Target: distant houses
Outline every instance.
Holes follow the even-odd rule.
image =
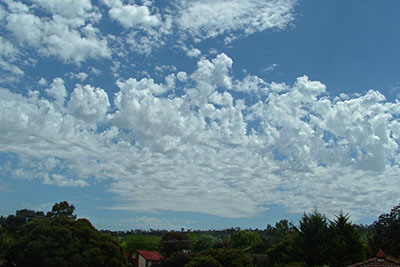
[[[134,255],[132,255],[132,259],[134,262],[134,266],[137,267],[150,267],[162,262],[164,258],[159,252],[155,251],[136,250]]]

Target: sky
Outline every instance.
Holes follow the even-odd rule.
[[[144,229],[221,229],[233,227],[260,229],[286,218],[296,224],[303,214],[316,209],[331,218],[341,212],[350,214],[352,222],[370,224],[400,202],[400,32],[399,1],[350,0],[170,0],[0,0],[0,215],[7,215],[24,208],[47,211],[56,203],[65,200],[76,207],[78,217],[88,218],[97,228],[115,230]]]

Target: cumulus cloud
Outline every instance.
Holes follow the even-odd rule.
[[[88,122],[94,122],[105,119],[105,116],[110,105],[109,102],[107,93],[101,88],[96,88],[89,85],[82,86],[78,84],[72,93],[69,100],[68,105],[69,110],[76,118],[80,118]]]
[[[142,211],[168,210],[197,212],[232,218],[252,216],[274,204],[281,204],[289,211],[300,212],[316,206],[323,212],[334,214],[342,209],[357,217],[379,214],[382,208],[389,209],[398,194],[400,123],[399,119],[400,107],[398,102],[390,102],[378,91],[372,90],[360,95],[331,98],[326,92],[327,88],[322,82],[310,80],[307,76],[299,77],[293,84],[275,83],[250,74],[240,80],[232,76],[233,59],[222,52],[213,58],[201,57],[194,71],[190,73],[169,68],[170,73],[161,79],[149,77],[140,79],[132,77],[116,81],[117,92],[112,96],[103,89],[91,84],[82,85],[78,84],[71,88],[60,78],[54,78],[44,93],[32,90],[23,94],[4,89],[0,89],[0,152],[14,155],[15,170],[11,173],[13,177],[24,179],[39,179],[44,183],[59,186],[88,186],[94,181],[105,180],[109,182],[108,190],[125,200],[127,209]],[[106,44],[102,45],[95,27],[86,25],[85,29],[49,18],[39,18],[22,4],[8,2],[7,27],[20,42],[35,46],[34,42],[40,42],[43,50],[37,50],[77,63],[100,56]],[[258,9],[267,14],[274,3],[287,3],[280,10],[289,10],[292,1],[248,1],[242,2],[226,1],[221,4],[234,7],[224,18],[228,23],[232,17],[237,20],[252,10]],[[266,23],[263,19],[257,25],[252,21],[243,20],[237,24],[228,24],[220,30],[228,33],[250,24],[250,32],[264,29]],[[202,37],[212,36],[211,25],[201,24],[187,27],[193,34]],[[10,58],[20,52],[5,39],[0,39],[0,51],[4,57]],[[68,16],[57,11],[58,2],[39,1],[40,5],[61,16]],[[76,14],[92,10],[86,1],[77,1]],[[92,41],[96,51],[88,52],[76,43]],[[200,9],[201,3],[197,1],[191,3],[179,2],[189,8],[185,12]],[[64,41],[72,44],[70,50],[55,51]],[[246,4],[247,9],[240,11],[236,6]],[[65,29],[50,34],[52,27]],[[17,25],[26,21],[27,30]],[[42,78],[41,86],[46,86],[47,82]],[[86,78],[82,72],[77,77]],[[100,74],[96,68],[91,71]]]
[[[129,4],[125,1],[115,0],[104,0],[100,2],[92,2],[88,0],[33,0],[29,2],[5,0],[5,6],[0,6],[0,28],[5,36],[0,41],[0,68],[7,73],[2,80],[17,80],[23,75],[25,66],[32,66],[43,57],[48,59],[54,57],[65,63],[71,63],[79,66],[89,60],[112,59],[119,62],[129,53],[149,56],[155,50],[176,39],[181,45],[190,39],[200,41],[210,37],[227,34],[226,38],[230,40],[248,35],[252,33],[272,28],[284,28],[293,18],[292,13],[295,0],[260,1],[256,0],[240,1],[190,1],[178,0],[170,2],[166,8],[160,8],[154,1],[142,1],[142,5],[134,4]],[[201,57],[201,51],[190,45],[190,49],[183,45],[189,57],[196,58]],[[123,29],[112,29],[105,27],[107,18],[113,20],[122,25]],[[102,14],[105,9],[109,13]],[[6,77],[9,73],[14,77]]]
[[[55,78],[54,80],[53,78],[53,82],[50,87],[51,88],[46,89],[46,91],[49,95],[55,99],[55,103],[60,107],[63,107],[67,93],[66,89],[64,85],[64,80],[60,78]],[[43,80],[42,81],[43,77],[39,82],[41,81],[42,84],[45,84],[46,82],[47,81]]]
[[[91,6],[90,1],[53,1],[37,0],[37,2],[48,9],[54,15],[50,18],[46,17],[40,17],[35,14],[35,6],[28,6],[21,4],[26,8],[8,8],[11,10],[6,19],[7,20],[6,29],[13,34],[14,38],[18,41],[21,48],[28,45],[38,50],[41,55],[48,56],[56,56],[64,61],[79,64],[89,58],[106,58],[110,57],[111,53],[106,39],[100,35],[98,30],[93,27],[89,22],[86,26],[86,21],[90,21],[97,15],[93,13],[87,13]],[[16,6],[19,2],[12,4]]]
[[[159,24],[159,20],[157,16],[151,15],[149,10],[147,6],[129,5],[119,5],[112,7],[109,11],[109,16],[113,19],[118,21],[123,27],[128,28],[133,27],[138,25],[142,25],[147,27],[156,26]]]

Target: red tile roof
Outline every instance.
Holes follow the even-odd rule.
[[[165,258],[159,253],[160,252],[154,251],[136,250],[136,252],[143,256],[146,260],[153,261],[159,261]]]
[[[376,258],[381,259],[387,258],[386,257],[386,256],[382,249],[379,249],[378,254],[377,252]]]
[[[374,258],[358,263],[348,266],[351,267],[397,267],[395,266],[399,267],[400,266],[400,262],[389,258],[386,258],[386,256],[382,249],[380,249],[376,256],[376,258]]]

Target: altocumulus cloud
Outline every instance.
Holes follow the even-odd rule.
[[[224,52],[211,57],[192,47],[197,42],[223,36],[227,42],[269,29],[282,29],[292,22],[295,1],[286,0],[262,1],[255,0],[237,1],[173,1],[164,9],[157,7],[153,1],[143,1],[136,5],[118,0],[105,0],[94,3],[88,0],[49,0],[17,1],[5,0],[0,6],[1,33],[7,33],[7,37],[0,37],[0,67],[6,74],[1,76],[0,103],[0,152],[7,158],[0,169],[16,178],[39,179],[45,184],[80,187],[89,186],[100,181],[108,181],[109,191],[121,197],[125,205],[116,207],[124,210],[151,211],[156,210],[198,212],[230,218],[255,216],[270,205],[278,204],[293,212],[302,212],[316,206],[324,212],[332,214],[342,209],[357,217],[376,215],[384,208],[389,209],[398,194],[399,153],[400,129],[400,103],[387,101],[380,92],[371,90],[362,95],[330,97],[324,84],[302,75],[293,84],[277,83],[249,74],[242,78],[233,76],[234,60]],[[122,75],[124,58],[132,53],[136,55],[148,54],[176,38],[178,46],[197,60],[197,66],[191,71],[174,67],[160,79],[149,74],[144,78]],[[99,75],[105,70],[100,65],[112,62],[115,77],[126,77],[115,80],[116,93],[93,83],[92,77],[82,71],[80,82],[70,87],[65,76],[57,75],[23,89],[4,83],[17,81],[27,74],[23,71],[43,60],[53,60],[77,67],[93,62],[92,70]],[[104,26],[106,21],[113,24],[114,28]]]
[[[399,159],[398,146],[400,135],[399,104],[387,102],[381,93],[371,90],[363,95],[331,99],[326,94],[325,85],[318,81],[311,81],[305,76],[299,77],[293,85],[272,83],[253,76],[238,80],[229,75],[233,60],[223,53],[212,59],[200,59],[197,69],[180,85],[184,93],[175,96],[166,84],[157,84],[151,78],[118,80],[119,91],[114,95],[112,104],[103,89],[88,85],[75,87],[65,104],[59,105],[65,96],[61,79],[57,78],[50,87],[51,99],[34,90],[25,96],[4,89],[0,91],[1,151],[18,155],[19,173],[15,171],[16,176],[33,169],[39,174],[46,173],[42,182],[65,186],[88,186],[92,179],[111,179],[109,190],[132,203],[120,208],[145,211],[154,209],[198,212],[234,218],[254,215],[270,204],[281,204],[291,211],[300,212],[316,205],[324,211],[334,213],[338,207],[351,211],[354,216],[372,214],[395,197]],[[257,100],[236,97],[237,90],[257,96]]]

